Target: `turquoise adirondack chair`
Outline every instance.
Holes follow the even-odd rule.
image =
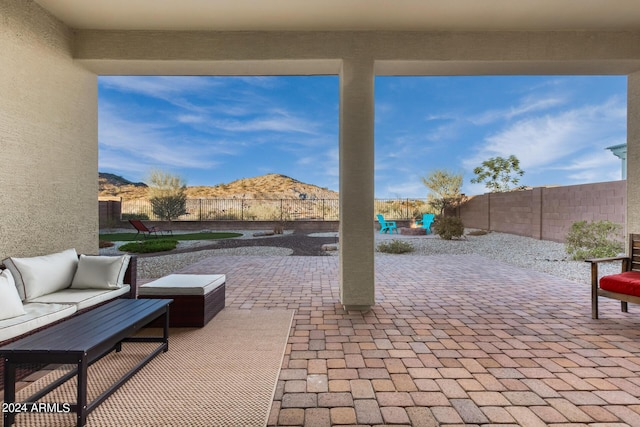
[[[423,214],[423,218],[420,220],[416,220],[416,225],[417,225],[425,229],[426,229],[426,234],[431,234],[431,224],[433,223],[435,216],[434,214]]]
[[[395,221],[386,221],[383,216],[384,215],[378,214],[377,213],[378,222],[379,222],[381,227],[380,232],[381,234],[389,232],[390,234],[395,230],[397,234],[398,232],[397,227]]]

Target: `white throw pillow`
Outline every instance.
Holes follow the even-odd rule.
[[[61,252],[43,256],[24,258],[17,258],[13,257],[5,259],[3,263],[11,272],[15,280],[19,295],[23,301],[26,301],[64,289],[69,287],[76,271],[78,261],[77,252],[73,249],[69,249]]]
[[[14,279],[11,273],[8,269],[0,271],[0,320],[7,319],[25,314],[25,311],[21,300],[16,288]]]
[[[130,255],[114,256],[98,256],[80,255],[77,271],[72,281],[71,288],[78,289],[115,289],[123,287],[124,275],[129,263]]]

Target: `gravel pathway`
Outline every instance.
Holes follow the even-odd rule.
[[[492,232],[481,236],[466,236],[462,239],[447,241],[433,235],[427,236],[382,235],[376,233],[376,243],[395,239],[409,242],[416,250],[406,254],[398,255],[376,252],[376,256],[415,256],[457,254],[474,254],[520,267],[547,273],[581,283],[590,283],[590,268],[588,263],[570,260],[566,253],[564,244],[508,234]],[[139,255],[138,276],[143,279],[160,277],[209,257],[221,255],[254,256],[337,256],[338,251],[325,251],[321,248],[323,244],[335,244],[337,240],[337,233],[314,233],[310,234],[287,232],[283,235],[253,237],[254,231],[239,231],[243,237],[213,241],[186,241],[180,242],[178,249],[161,255],[151,254]],[[600,265],[601,274],[612,274],[620,271],[620,263],[608,263]],[[118,253],[117,247],[100,250],[101,254]]]

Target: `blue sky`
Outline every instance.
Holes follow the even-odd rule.
[[[626,76],[489,76],[485,77],[378,77],[375,82],[375,189],[376,197],[426,198],[427,190],[420,179],[436,169],[446,169],[464,176],[463,192],[469,195],[485,193],[483,184],[471,184],[474,168],[491,157],[517,155],[525,172],[520,184],[532,186],[576,184],[620,179],[620,161],[606,147],[626,142]],[[339,81],[337,76],[228,77],[165,76],[99,76],[99,171],[114,173],[133,181],[144,181],[151,169],[160,169],[182,176],[189,185],[213,185],[270,173],[280,173],[307,183],[338,190],[338,149]]]

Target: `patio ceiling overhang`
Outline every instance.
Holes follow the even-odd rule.
[[[632,30],[640,30],[640,11],[635,1],[625,0],[380,0],[279,0],[275,1],[235,0],[135,0],[35,0],[42,6],[70,27],[77,29],[125,30],[284,31],[359,31],[363,30],[390,31],[481,31]]]
[[[383,76],[422,75],[578,75],[630,74],[640,69],[640,31],[492,32],[373,32],[369,31],[313,32],[279,32],[129,31],[77,30],[74,37],[74,60],[96,74],[183,75],[338,75],[345,60],[356,59],[373,61],[375,74]]]

